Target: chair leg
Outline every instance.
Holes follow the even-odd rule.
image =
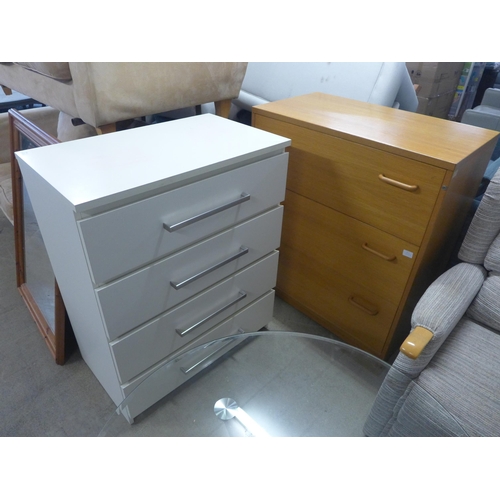
[[[116,123],[112,123],[110,124],[103,125],[100,127],[96,127],[97,134],[100,135],[113,132],[116,132]]]
[[[221,101],[215,102],[215,107],[216,115],[226,118],[229,118],[230,111],[231,105],[231,99],[227,99]]]
[[[5,95],[12,95],[12,90],[9,88],[3,85],[1,85],[1,87]]]

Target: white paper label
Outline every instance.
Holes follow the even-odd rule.
[[[408,250],[403,250],[403,256],[410,258],[410,259],[413,258],[413,252],[412,252]]]

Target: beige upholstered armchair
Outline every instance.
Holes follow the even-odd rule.
[[[100,133],[114,130],[117,122],[188,107],[214,102],[217,115],[228,117],[232,99],[238,96],[248,63],[238,62],[30,62],[0,63],[0,83],[6,93],[13,89],[42,103],[96,128]]]
[[[9,93],[13,89],[42,103],[48,107],[22,111],[29,119],[62,142],[116,130],[117,125],[136,118],[214,102],[217,114],[228,118],[232,99],[237,97],[246,71],[247,63],[235,62],[144,63],[66,62],[22,62],[18,63],[0,63],[0,84],[4,92]],[[0,113],[0,208],[12,222],[13,216],[8,113]]]
[[[402,347],[380,390],[365,426],[365,434],[369,436],[500,436],[500,170],[490,183],[473,218],[459,252],[460,263],[448,270],[430,286],[417,305],[412,315],[412,330]]]

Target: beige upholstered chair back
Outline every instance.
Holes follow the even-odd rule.
[[[23,63],[0,63],[0,84],[28,96],[97,128],[121,121],[208,103],[225,103],[238,96],[247,67],[247,62],[101,62]]]

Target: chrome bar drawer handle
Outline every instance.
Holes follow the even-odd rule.
[[[236,200],[215,208],[205,212],[189,218],[183,221],[177,223],[171,224],[164,223],[163,226],[168,232],[173,232],[194,223],[216,214],[221,212],[232,207],[243,203],[250,200],[250,195],[246,193],[242,193],[239,199]]]
[[[225,310],[247,297],[247,293],[240,291],[237,298],[232,300],[231,302],[219,309],[190,327],[184,330],[176,329],[176,332],[182,337],[189,333],[195,329],[213,318]]]
[[[231,262],[248,253],[249,249],[245,247],[240,247],[240,250],[234,255],[226,259],[195,275],[180,282],[170,282],[170,284],[173,288],[177,290],[210,273]]]
[[[385,176],[383,174],[379,174],[379,176],[378,176],[380,180],[386,183],[404,190],[412,192],[417,190],[419,186],[417,185],[411,185],[403,183]]]
[[[186,375],[207,361],[211,358],[217,355],[220,351],[224,349],[230,344],[236,340],[235,338],[231,338],[229,339],[224,341],[224,345],[217,349],[216,351],[212,352],[189,368],[185,368],[181,367],[180,370]],[[241,329],[237,332],[240,333],[245,333]]]

